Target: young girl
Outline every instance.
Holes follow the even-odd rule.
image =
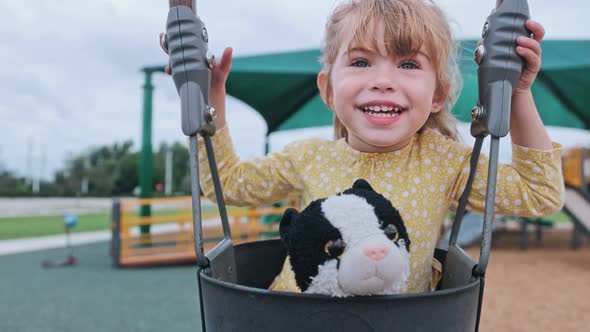
[[[311,200],[335,194],[351,186],[355,179],[364,178],[398,208],[407,226],[412,243],[410,276],[406,292],[426,292],[430,281],[432,257],[441,224],[449,207],[456,204],[466,185],[472,148],[458,143],[454,117],[448,112],[455,99],[457,72],[454,62],[454,46],[449,26],[441,10],[429,0],[352,0],[336,8],[327,24],[322,60],[323,70],[318,74],[317,83],[324,102],[335,114],[336,141],[310,139],[289,144],[283,151],[250,161],[240,161],[234,151],[225,120],[225,82],[231,67],[231,49],[226,49],[221,60],[213,69],[211,100],[218,113],[216,135],[212,137],[226,202],[230,205],[260,205],[274,203],[292,193],[301,194],[304,207]],[[499,214],[542,216],[558,211],[562,207],[564,189],[561,171],[560,147],[550,141],[535,107],[530,87],[540,68],[540,42],[544,34],[542,25],[530,20],[525,24],[535,38],[518,37],[516,50],[528,63],[513,93],[511,120],[511,134],[513,142],[513,160],[511,165],[500,165],[498,174],[496,209]],[[468,204],[471,210],[483,212],[487,174],[487,159],[482,156]],[[298,291],[288,260],[272,286],[273,290]],[[208,197],[214,199],[213,188],[206,159],[201,157],[201,186]]]

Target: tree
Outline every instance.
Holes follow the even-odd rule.
[[[9,171],[0,171],[0,196],[7,196],[11,197],[18,196],[25,196],[30,194],[31,190],[29,186],[27,186],[25,178],[20,178],[15,175]]]
[[[175,188],[175,193],[180,194],[190,194],[190,184],[188,188],[183,185],[183,181],[189,171],[189,154],[186,146],[177,142],[170,145],[163,143],[159,146],[158,150],[154,156],[154,175],[155,183],[165,183],[165,163],[167,150],[171,149],[173,154],[172,163],[173,172],[172,179],[173,188]]]
[[[88,196],[131,196],[138,185],[139,161],[139,151],[133,151],[133,142],[129,140],[121,143],[90,148],[79,155],[70,157],[65,163],[65,167],[56,172],[52,182],[42,182],[41,191],[37,196],[82,196],[83,183],[88,182]],[[165,158],[167,149],[171,149],[173,153],[172,165],[173,169],[173,186],[175,193],[183,195],[190,194],[189,156],[187,147],[183,144],[176,142],[172,144],[161,144],[154,154],[154,181],[152,185],[165,182]],[[24,178],[20,178],[7,171],[0,171],[0,196],[29,196],[33,195]]]

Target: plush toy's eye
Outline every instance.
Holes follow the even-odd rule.
[[[384,230],[385,235],[391,240],[393,241],[397,240],[399,234],[398,233],[397,228],[393,225],[389,224]]]
[[[326,254],[333,258],[338,258],[342,255],[344,251],[346,246],[345,242],[341,239],[336,239],[338,240],[331,240],[326,243],[324,247],[324,250]]]

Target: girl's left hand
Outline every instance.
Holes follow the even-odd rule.
[[[532,35],[529,39],[529,37],[521,36],[516,39],[517,43],[516,52],[525,59],[525,66],[513,92],[513,94],[518,94],[523,92],[530,93],[530,88],[541,68],[541,47],[540,43],[545,34],[545,30],[541,24],[532,20],[528,20],[525,25],[531,31]]]

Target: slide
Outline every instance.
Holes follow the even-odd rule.
[[[481,239],[484,221],[484,216],[480,214],[468,211],[465,211],[457,240],[457,244],[463,248],[465,248],[478,243]],[[443,234],[436,247],[444,250],[448,250],[448,246],[452,229],[450,226],[449,229]],[[493,224],[493,231],[499,230],[499,220],[495,220]]]
[[[582,235],[590,236],[590,197],[578,189],[570,187],[566,187],[566,195],[564,209],[566,213],[570,216],[574,223],[574,233],[572,239],[572,247],[577,250],[581,245],[581,239]]]

